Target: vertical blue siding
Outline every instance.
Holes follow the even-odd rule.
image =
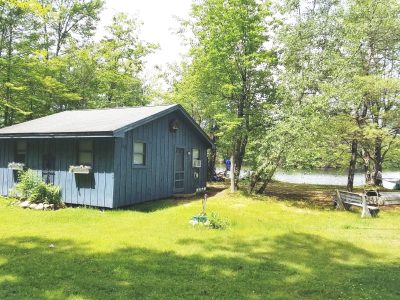
[[[175,148],[180,147],[184,148],[185,171],[184,194],[194,193],[198,187],[205,187],[207,175],[207,146],[203,140],[198,134],[179,113],[175,112],[170,114],[127,132],[124,137],[115,139],[115,143],[114,170],[115,174],[114,187],[114,207],[121,207],[130,205],[141,202],[169,197],[174,194],[174,168]],[[146,166],[142,167],[133,165],[133,145],[134,141],[141,141],[146,143]],[[198,148],[201,155],[202,165],[197,187],[194,177],[194,169],[192,166],[192,148]],[[169,121],[175,118],[178,119],[180,124],[179,128],[176,133],[169,132]]]
[[[0,182],[1,184],[0,189],[1,195],[5,196],[9,195],[10,190],[14,185],[14,175],[12,170],[8,169],[8,163],[14,161],[14,152],[13,150],[14,144],[7,140],[0,140]]]
[[[206,187],[207,169],[207,144],[204,140],[180,112],[174,112],[125,133],[124,137],[112,138],[93,138],[93,172],[89,175],[77,175],[69,172],[69,166],[75,164],[78,156],[77,149],[78,139],[28,139],[27,167],[35,171],[38,175],[42,177],[42,157],[49,149],[55,156],[56,162],[54,183],[61,187],[62,197],[65,203],[112,208],[127,206],[141,202],[170,197],[174,194],[174,163],[176,147],[184,148],[184,162],[185,176],[183,193],[187,194],[194,193],[198,187]],[[0,139],[0,194],[5,196],[9,195],[9,190],[15,185],[13,171],[8,169],[8,163],[14,161],[14,146],[17,139]],[[146,143],[146,167],[133,166],[133,141],[141,141]],[[202,162],[198,181],[195,180],[194,175],[195,170],[192,166],[192,148],[199,148]],[[172,119],[179,119],[179,128],[175,133],[169,131],[169,124]]]
[[[55,156],[55,171],[54,184],[60,186],[63,200],[65,203],[105,207],[113,208],[113,191],[114,187],[113,172],[114,146],[114,139],[96,138],[93,141],[93,172],[89,175],[78,175],[69,172],[69,165],[76,165],[77,155],[77,139],[29,139],[26,166],[31,169],[37,172],[38,176],[42,176],[42,156],[48,151],[52,152]],[[0,140],[0,191],[2,196],[8,196],[10,188],[15,184],[13,177],[12,171],[8,169],[8,163],[14,160],[14,144],[16,140],[9,139]]]

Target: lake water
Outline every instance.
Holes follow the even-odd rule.
[[[303,171],[296,170],[292,171],[281,171],[277,172],[273,178],[279,181],[292,183],[305,184],[337,185],[347,185],[347,170],[321,170]],[[400,171],[383,171],[383,178],[390,179],[400,179]],[[364,185],[365,183],[364,173],[360,172],[356,172],[354,180],[354,185]],[[388,188],[392,188],[392,183],[383,180],[384,187]]]
[[[307,171],[302,170],[282,171],[277,171],[273,178],[273,179],[284,182],[300,184],[309,184],[332,185],[347,185],[347,170],[343,170],[331,169],[325,170],[320,169]],[[392,188],[394,184],[388,182],[384,179],[400,179],[400,170],[393,170],[387,171],[383,170],[383,184],[385,188]],[[363,172],[356,172],[354,180],[354,186],[365,185],[365,178]],[[243,170],[241,177],[247,173],[247,170]],[[218,170],[223,170],[223,166],[219,166]]]

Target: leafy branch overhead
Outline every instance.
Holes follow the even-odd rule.
[[[60,0],[54,1],[40,0],[10,1],[1,1],[0,18],[0,86],[0,107],[3,112],[0,119],[1,125],[8,125],[29,119],[68,109],[122,106],[123,105],[142,105],[148,102],[146,87],[143,81],[142,75],[144,60],[148,54],[155,50],[156,46],[141,40],[138,36],[140,25],[138,21],[122,13],[115,15],[105,37],[99,41],[95,41],[94,34],[98,26],[99,15],[103,8],[103,2],[98,0]]]

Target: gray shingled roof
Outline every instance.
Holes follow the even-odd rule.
[[[177,110],[183,113],[184,115],[200,134],[212,144],[208,137],[180,105],[165,105],[163,106],[156,106],[134,107],[103,109],[81,110],[66,111],[11,126],[0,129],[0,138],[13,137],[64,137],[87,136],[118,136],[125,131],[148,122],[169,113]]]

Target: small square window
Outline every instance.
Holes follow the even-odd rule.
[[[140,165],[144,166],[146,163],[146,144],[142,142],[134,142],[133,145],[133,164],[136,165]]]

